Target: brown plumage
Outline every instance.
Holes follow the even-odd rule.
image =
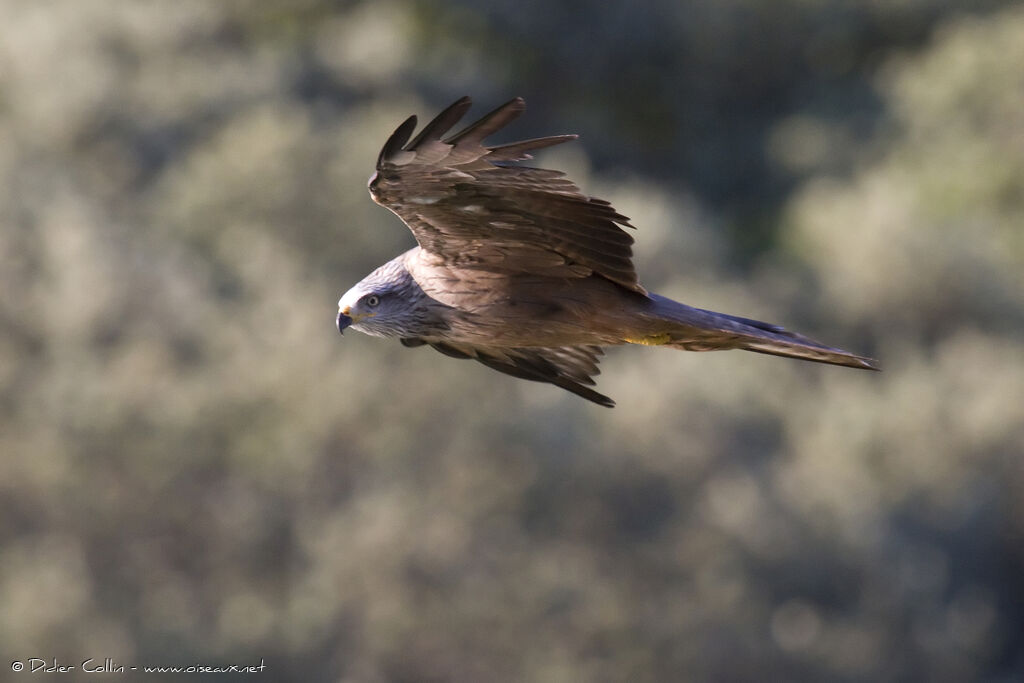
[[[575,139],[575,135],[560,135],[490,147],[483,140],[520,115],[526,106],[521,98],[514,99],[453,136],[443,137],[469,110],[470,98],[461,98],[436,117],[411,141],[417,117],[408,118],[385,143],[368,186],[374,200],[397,214],[413,233],[419,245],[377,269],[339,300],[338,330],[348,327],[374,335],[399,337],[406,346],[429,345],[450,356],[473,359],[515,377],[551,383],[609,408],[615,402],[591,389],[602,346],[633,343],[691,350],[741,349],[857,368],[877,369],[876,361],[834,348],[768,323],[693,308],[646,291],[638,281],[632,261],[632,238],[623,228],[633,226],[606,201],[585,195],[559,171],[519,166],[514,163],[532,158],[528,152]]]

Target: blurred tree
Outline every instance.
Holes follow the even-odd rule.
[[[1014,680],[1024,676],[1022,612],[1024,509],[1024,317],[1021,234],[1024,13],[996,2],[853,3],[659,2],[646,5],[428,2],[9,2],[0,3],[0,645],[5,659],[112,657],[135,665],[259,663],[278,681],[527,680]],[[364,183],[383,139],[409,112],[427,113],[468,91],[483,108],[522,93],[533,105],[515,135],[583,132],[583,142],[550,162],[636,220],[640,270],[662,290],[698,304],[796,324],[825,339],[879,353],[887,372],[872,378],[755,356],[613,352],[604,384],[621,406],[606,412],[545,389],[392,346],[336,336],[333,304],[345,287],[412,238],[366,196]],[[734,252],[761,254],[741,276],[730,272]]]
[[[871,135],[884,109],[871,84],[876,67],[893,51],[919,46],[926,41],[934,24],[952,11],[968,11],[963,3],[935,0],[913,3],[864,3],[848,0],[809,3],[798,0],[690,0],[686,2],[605,3],[508,0],[487,3],[416,1],[420,48],[432,73],[448,71],[478,81],[476,89],[492,99],[507,98],[506,82],[529,100],[543,102],[551,116],[534,117],[537,135],[568,124],[587,141],[597,169],[643,168],[646,175],[687,188],[726,219],[724,225],[736,256],[747,259],[773,247],[778,212],[790,191],[811,171],[842,171],[858,158],[858,146],[851,141]],[[772,162],[765,149],[775,123],[799,112],[829,127],[832,139],[847,137],[847,144],[832,144],[821,168],[797,169]],[[425,79],[436,99],[449,100],[460,94],[450,80]],[[970,11],[979,13],[1006,2],[971,2]]]

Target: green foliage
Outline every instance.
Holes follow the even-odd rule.
[[[272,681],[1013,680],[1024,673],[1021,604],[1024,522],[1024,246],[1020,222],[1024,199],[1024,13],[1014,7],[986,16],[950,12],[950,3],[657,2],[645,5],[496,3],[132,2],[4,3],[0,12],[0,632],[5,659],[112,657],[129,665],[266,663]],[[883,360],[880,376],[741,353],[689,354],[638,348],[610,352],[600,386],[620,404],[608,412],[552,388],[503,377],[474,365],[333,329],[334,301],[353,281],[413,242],[399,221],[370,201],[364,187],[381,142],[410,111],[425,116],[467,91],[482,110],[522,93],[532,106],[513,134],[584,131],[583,140],[542,158],[635,219],[638,269],[649,288],[696,305],[774,321]]]

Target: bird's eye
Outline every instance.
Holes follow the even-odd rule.
[[[365,300],[366,305],[371,308],[379,305],[380,301],[379,297],[376,295],[369,295]]]

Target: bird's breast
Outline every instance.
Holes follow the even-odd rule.
[[[423,273],[417,273],[417,280],[426,295],[443,306],[443,316],[449,329],[446,334],[453,340],[470,343],[506,346],[557,346],[621,343],[615,324],[608,321],[622,308],[618,301],[622,294],[617,286],[598,278],[546,278],[538,276],[511,276],[500,273],[453,268],[435,268]]]

